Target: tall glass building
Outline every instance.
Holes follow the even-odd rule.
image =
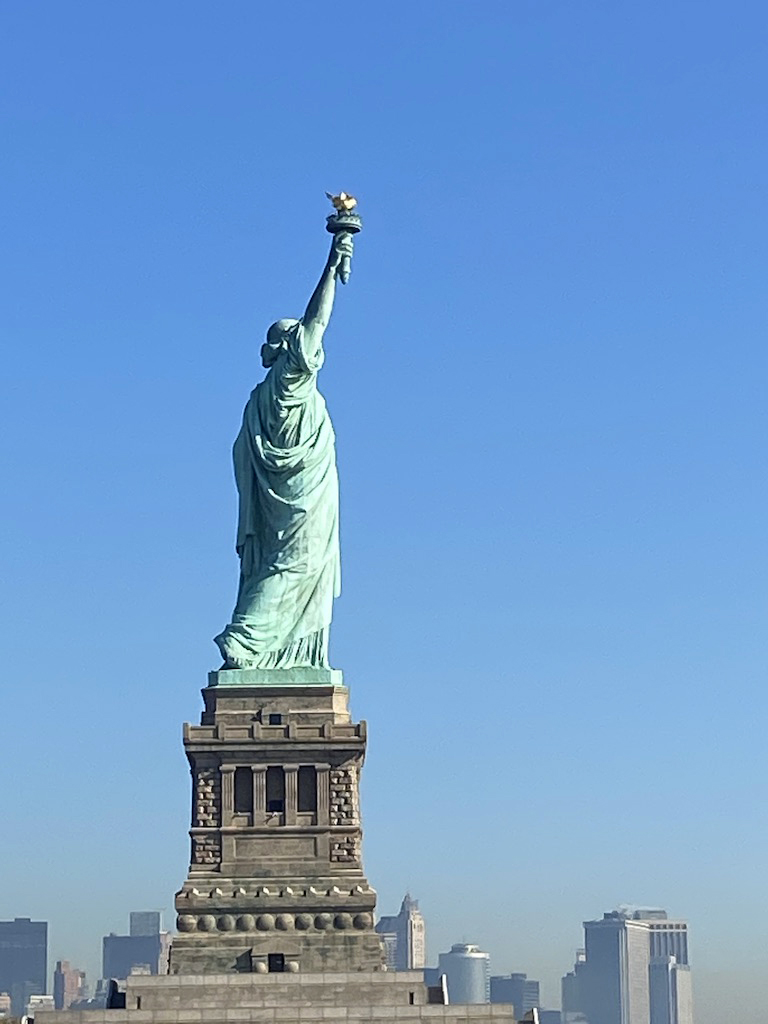
[[[17,918],[12,921],[0,921],[0,992],[6,992],[11,996],[12,1016],[23,1016],[32,995],[44,995],[47,991],[47,922],[35,921],[25,918]]]
[[[688,970],[688,935],[686,922],[669,920],[665,911],[654,909],[622,910],[606,913],[602,919],[584,922],[586,959],[580,978],[581,1010],[591,1024],[692,1024],[692,1012],[690,1008],[690,974]],[[671,1018],[659,1008],[663,1005],[663,996],[652,1001],[652,982],[655,977],[657,986],[662,984],[663,972],[660,967],[654,975],[652,964],[669,964],[670,959],[681,973],[680,987],[687,992],[681,1004],[682,1012]]]
[[[503,976],[490,976],[490,1001],[493,1003],[512,1004],[518,1016],[522,1016],[531,1009],[540,1009],[540,986],[537,980],[529,979],[525,973],[513,973]]]
[[[650,1017],[652,1024],[693,1024],[693,1015],[690,965],[678,963],[674,955],[652,959],[650,965]]]

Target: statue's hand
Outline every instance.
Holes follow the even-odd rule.
[[[354,245],[352,235],[346,232],[340,232],[334,236],[331,251],[330,264],[332,269],[338,269],[345,257],[351,258],[354,250]]]

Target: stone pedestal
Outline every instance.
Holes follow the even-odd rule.
[[[442,988],[426,988],[422,972],[391,972],[383,969],[380,937],[373,930],[376,895],[364,876],[361,858],[361,827],[358,787],[366,746],[366,724],[352,722],[340,672],[304,669],[284,671],[226,671],[210,673],[200,726],[184,726],[184,744],[192,774],[191,856],[188,877],[176,898],[178,931],[172,945],[168,976],[131,975],[114,1009],[37,1013],[35,1024],[326,1024],[331,1020],[355,1024],[406,1022],[410,1024],[514,1024],[513,1007],[497,1005],[448,1006]]]
[[[380,939],[373,929],[376,895],[364,876],[361,858],[362,833],[359,806],[359,778],[366,747],[366,723],[352,723],[341,672],[317,669],[222,671],[210,673],[200,726],[184,726],[184,745],[191,769],[193,789],[190,872],[176,899],[178,933],[173,942],[169,972],[174,975],[267,972],[378,971],[383,966]]]

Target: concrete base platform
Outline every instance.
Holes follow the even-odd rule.
[[[515,1024],[513,1006],[500,1004],[446,1005],[428,1003],[428,991],[421,971],[405,972],[370,972],[309,974],[244,974],[157,976],[135,975],[126,982],[126,1009],[40,1012],[35,1015],[35,1024],[212,1024],[256,1022],[260,1024],[334,1024],[341,1021],[351,1024],[367,1024],[371,1021],[446,1024]]]

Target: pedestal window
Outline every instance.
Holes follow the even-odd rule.
[[[317,774],[315,766],[305,766],[299,766],[298,773],[298,803],[297,810],[300,812],[317,812]]]
[[[285,809],[285,773],[283,768],[279,766],[268,766],[266,774],[266,807],[267,813],[284,813]]]
[[[234,812],[251,814],[253,806],[253,775],[251,767],[239,767],[235,769],[234,778]]]

